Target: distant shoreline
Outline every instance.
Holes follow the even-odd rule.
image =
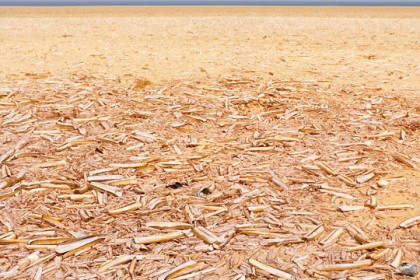
[[[259,1],[228,1],[216,0],[198,1],[186,0],[164,1],[160,0],[156,1],[128,0],[122,1],[108,0],[92,0],[84,1],[80,0],[70,1],[60,1],[56,0],[48,1],[40,1],[0,0],[0,6],[17,6],[28,7],[32,6],[49,7],[82,6],[155,6],[335,6],[339,7],[344,6],[364,6],[373,6],[384,7],[388,6],[393,7],[420,6],[420,0],[402,1],[378,1],[372,0],[364,1],[360,0],[352,1],[331,1],[327,0],[315,1],[302,0],[292,1],[277,1],[273,0]]]
[[[187,15],[196,16],[215,16],[234,15],[262,17],[267,16],[286,16],[321,17],[336,17],[334,16],[353,18],[417,18],[420,11],[420,7],[398,6],[238,6],[214,6],[174,6],[133,6],[88,6],[0,6],[0,18],[27,17],[89,17],[107,16],[126,17],[146,17],[159,15],[160,16],[183,16]]]

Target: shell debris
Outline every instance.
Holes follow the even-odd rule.
[[[47,279],[64,277],[90,279],[108,278],[181,279],[302,279],[312,278],[385,279],[399,276],[393,273],[404,263],[415,263],[418,258],[420,216],[418,194],[410,193],[420,157],[420,131],[405,128],[404,141],[399,141],[400,124],[417,122],[419,117],[415,107],[401,99],[375,97],[370,88],[342,85],[338,94],[347,98],[337,98],[325,82],[266,79],[245,75],[228,75],[216,80],[197,81],[189,80],[145,84],[141,87],[127,86],[126,82],[98,75],[94,76],[58,77],[18,83],[12,79],[7,84],[9,94],[0,96],[0,252],[0,278]],[[366,103],[376,109],[365,109]]]

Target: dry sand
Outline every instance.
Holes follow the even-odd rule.
[[[396,276],[394,267],[404,261],[420,264],[419,251],[420,230],[418,221],[405,227],[404,220],[420,216],[420,51],[420,9],[416,8],[178,7],[115,7],[27,8],[1,7],[0,12],[0,167],[0,277],[20,279],[31,277],[81,279],[120,277],[155,278],[170,269],[187,263],[191,269],[172,277],[195,271],[197,279],[245,279],[278,277],[354,279],[389,279]],[[154,228],[148,222],[183,222],[175,241],[143,245],[141,237],[171,233],[174,229]],[[83,234],[99,236],[88,248],[64,254],[66,247],[57,243]],[[356,267],[341,272],[336,265],[341,263],[355,263]],[[120,207],[135,202],[129,212],[118,214]],[[307,234],[317,228],[325,231],[313,239]],[[201,225],[217,236],[203,237]],[[164,187],[175,182],[187,183],[176,189]],[[374,247],[360,250],[355,246],[367,243]],[[339,233],[338,239],[327,239],[327,233]],[[354,236],[353,226],[366,232]],[[94,174],[115,177],[88,178]],[[264,268],[261,262],[277,269]],[[94,170],[112,167],[101,172]]]
[[[202,78],[208,75],[213,78],[230,73],[242,74],[247,72],[251,75],[272,78],[268,73],[273,73],[273,78],[303,80],[331,80],[332,85],[351,84],[383,88],[383,91],[414,92],[418,84],[420,59],[418,55],[420,8],[275,8],[271,7],[257,8],[232,7],[228,8],[98,8],[0,8],[1,25],[0,34],[2,66],[0,70],[2,75],[26,73],[48,72],[52,75],[64,75],[80,71],[121,77],[127,74],[146,78],[154,82],[165,80]]]

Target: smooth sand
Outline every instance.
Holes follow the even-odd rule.
[[[86,72],[114,76],[134,75],[156,82],[164,80],[214,78],[230,73],[280,79],[311,80],[329,80],[331,85],[352,84],[381,88],[385,91],[418,92],[420,83],[419,74],[420,57],[418,47],[420,35],[420,8],[415,7],[251,7],[28,7],[0,7],[0,49],[1,61],[0,75],[31,73],[47,73],[51,75]]]

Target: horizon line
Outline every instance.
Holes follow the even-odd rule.
[[[358,4],[197,4],[193,5],[177,4],[115,4],[82,4],[84,5],[76,4],[56,4],[52,5],[38,4],[10,4],[6,3],[4,4],[0,4],[0,7],[420,7],[420,4],[374,4],[370,3]]]
[[[407,0],[403,1],[393,0],[389,1],[373,0],[362,1],[364,0],[346,0],[342,1],[338,0],[320,0],[316,1],[306,0],[264,0],[260,1],[256,0],[233,0],[228,1],[218,0],[206,0],[202,1],[190,0],[159,0],[155,1],[149,0],[124,0],[120,1],[116,0],[89,0],[85,1],[81,0],[69,0],[65,1],[53,0],[37,0],[33,1],[27,0],[0,0],[0,6],[7,6],[11,7],[28,6],[58,7],[87,6],[359,6],[363,7],[370,6],[394,7],[403,6],[420,6],[420,0]]]

